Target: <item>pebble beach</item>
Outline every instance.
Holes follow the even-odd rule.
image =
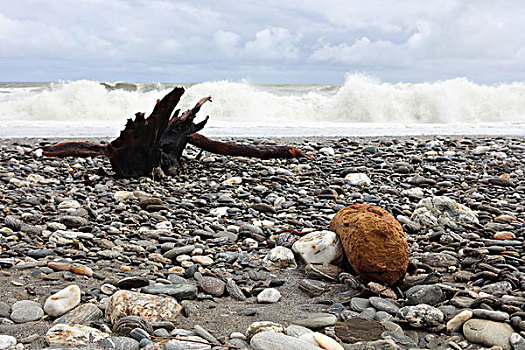
[[[236,142],[258,144],[290,144],[316,159],[266,160],[208,154],[189,145],[185,152],[185,172],[175,177],[128,179],[115,179],[107,158],[50,158],[42,156],[39,146],[63,140],[0,139],[0,349],[360,349],[525,349],[525,138],[521,136],[455,136],[296,138],[285,139],[239,138]],[[405,276],[391,286],[363,279],[350,267],[336,235],[328,230],[331,218],[343,207],[362,203],[381,207],[397,218],[407,238],[409,263]]]

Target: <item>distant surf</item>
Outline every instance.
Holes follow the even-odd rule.
[[[0,137],[115,137],[128,119],[139,111],[149,113],[157,100],[175,86],[183,86],[187,89],[179,106],[182,110],[192,107],[201,97],[212,96],[213,103],[205,105],[200,113],[202,117],[209,115],[210,119],[203,133],[210,136],[389,136],[447,134],[525,135],[525,84],[520,82],[495,85],[479,85],[462,78],[426,83],[385,83],[364,75],[350,74],[343,85],[260,85],[243,82],[216,81],[191,84],[185,83],[178,84],[77,81],[46,83],[28,83],[18,82],[0,83]]]

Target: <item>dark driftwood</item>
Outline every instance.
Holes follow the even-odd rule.
[[[306,154],[296,148],[291,146],[275,145],[265,145],[259,146],[243,144],[239,144],[234,142],[222,142],[212,140],[200,134],[193,134],[189,136],[188,143],[209,152],[217,154],[235,156],[242,156],[259,158],[263,159],[280,158],[297,158],[304,157],[310,159],[315,159],[310,155]]]
[[[108,156],[117,177],[131,177],[150,176],[155,168],[160,167],[167,174],[173,175],[182,169],[181,157],[184,149],[189,143],[209,152],[225,155],[255,157],[264,159],[275,158],[294,158],[305,157],[309,159],[314,158],[291,146],[266,146],[244,145],[233,142],[220,142],[211,140],[197,133],[205,127],[209,117],[198,123],[193,122],[203,103],[211,101],[210,97],[203,98],[191,109],[179,116],[180,110],[176,110],[172,118],[171,116],[184,91],[182,87],[176,87],[162,99],[158,101],[151,115],[146,119],[143,113],[137,113],[134,120],[128,119],[126,126],[118,138],[106,145],[100,145],[89,142],[65,142],[54,145],[42,147],[43,155],[60,157],[71,156],[81,157],[100,156]]]

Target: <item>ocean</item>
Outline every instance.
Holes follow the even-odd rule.
[[[116,137],[125,124],[137,112],[151,113],[157,99],[161,98],[175,86],[182,86],[187,90],[178,106],[182,110],[190,108],[202,97],[211,96],[213,103],[206,103],[199,114],[203,119],[207,114],[211,118],[202,133],[207,136],[260,137],[317,137],[455,135],[525,135],[525,83],[518,82],[494,85],[479,85],[462,78],[426,83],[386,83],[360,74],[349,74],[342,85],[262,85],[245,82],[215,81],[196,83],[148,83],[100,82],[87,80],[54,82],[0,82],[0,138],[29,137],[67,138]]]

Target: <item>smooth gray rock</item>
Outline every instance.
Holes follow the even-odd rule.
[[[294,337],[288,336],[281,333],[273,332],[262,332],[254,335],[250,342],[251,347],[255,350],[317,350],[321,349],[321,348],[307,342]]]
[[[173,297],[179,301],[182,300],[186,300],[195,299],[197,295],[197,287],[191,284],[181,284],[177,285],[173,284],[174,285],[155,285],[147,286],[141,289],[142,293],[158,295],[163,294]]]
[[[390,301],[386,299],[379,297],[370,297],[369,300],[372,306],[378,310],[384,311],[389,313],[391,314],[395,314],[399,311],[399,307]]]
[[[505,323],[488,320],[472,318],[464,323],[463,328],[463,333],[466,339],[474,343],[482,344],[488,346],[499,346],[506,350],[511,350],[510,337],[514,332],[512,327]]]
[[[23,301],[18,301],[12,305],[12,311],[10,316],[11,320],[17,323],[22,323],[40,320],[44,316],[44,312],[40,304],[34,301],[28,300],[21,300]]]
[[[406,293],[407,301],[407,305],[415,305],[422,304],[435,305],[443,300],[445,296],[443,292],[439,286],[433,285],[418,285],[408,289]]]
[[[315,313],[304,316],[306,317],[296,320],[292,321],[292,324],[298,325],[313,329],[332,326],[336,324],[337,320],[337,316],[327,313]]]
[[[126,350],[139,350],[139,342],[133,338],[125,337],[109,337],[102,340],[97,343],[100,346],[105,349]]]

